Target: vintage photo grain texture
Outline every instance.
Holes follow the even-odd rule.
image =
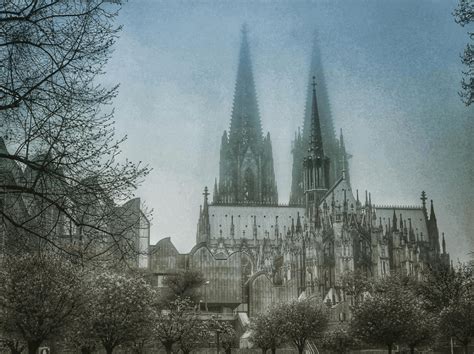
[[[85,353],[472,353],[474,349],[474,196],[473,179],[474,101],[474,2],[470,0],[350,0],[237,0],[0,0],[0,353]]]

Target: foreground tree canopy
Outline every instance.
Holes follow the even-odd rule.
[[[19,340],[26,344],[29,354],[36,354],[38,347],[46,340],[52,339],[62,333],[63,329],[79,316],[84,303],[83,271],[79,267],[56,256],[31,256],[28,255],[8,260],[3,262],[0,274],[0,332],[10,348],[12,344]]]
[[[286,335],[280,314],[279,308],[273,308],[267,313],[258,315],[251,321],[250,329],[252,334],[250,340],[256,347],[261,348],[264,353],[269,349],[275,354],[277,348],[287,341]]]
[[[318,338],[325,330],[328,324],[328,313],[327,309],[322,303],[317,301],[314,299],[308,299],[299,301],[296,300],[288,303],[284,303],[277,306],[275,311],[279,312],[279,322],[282,327],[286,337],[297,349],[300,354],[304,352],[305,347],[308,340]]]
[[[7,195],[0,215],[8,224],[11,237],[10,247],[24,249],[51,248],[86,259],[106,254],[123,254],[133,249],[132,240],[127,239],[124,223],[116,221],[122,217],[114,205],[130,198],[134,189],[148,172],[147,168],[119,158],[121,139],[116,140],[114,132],[113,111],[107,107],[117,92],[117,86],[108,88],[99,84],[96,79],[102,73],[121,28],[114,23],[121,1],[83,0],[37,0],[33,1],[9,0],[1,2],[0,15],[0,166],[11,173],[0,178],[0,187]],[[65,242],[73,237],[77,242]]]
[[[461,89],[460,95],[464,103],[468,106],[474,102],[474,43],[468,43],[461,57],[462,62],[465,66],[464,77],[461,83]],[[458,5],[453,14],[455,17],[455,21],[463,27],[472,24],[474,20],[474,2],[471,0],[460,0]],[[467,32],[472,42],[474,40],[474,32]]]
[[[371,295],[362,302],[355,306],[353,311],[352,332],[365,343],[385,346],[391,354],[394,344],[407,344],[412,351],[418,345],[433,341],[435,321],[423,308],[423,303],[415,294],[411,279],[402,276],[392,275],[375,283]]]
[[[80,324],[82,333],[78,333],[86,340],[95,337],[102,345],[108,354],[112,352],[117,346],[136,342],[143,337],[151,337],[151,327],[154,317],[152,312],[154,297],[154,293],[145,280],[137,276],[129,276],[111,273],[102,273],[93,277],[89,282],[92,289],[89,294],[87,306],[82,314]]]

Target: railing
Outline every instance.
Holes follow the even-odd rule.
[[[198,312],[198,317],[202,320],[208,320],[214,317],[219,320],[228,321],[230,321],[235,320],[237,315],[233,313],[204,312],[200,312],[199,314]]]
[[[310,340],[308,340],[306,345],[306,349],[305,352],[309,354],[319,354],[319,352],[315,344]]]

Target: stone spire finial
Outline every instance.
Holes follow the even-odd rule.
[[[346,177],[346,156],[344,142],[342,128],[340,130],[340,144],[341,166],[342,177],[345,181]]]
[[[423,191],[421,192],[421,196],[420,198],[422,202],[422,207],[425,212],[426,210],[426,201],[427,199],[425,191]]]
[[[446,245],[444,231],[442,234],[442,250],[443,254],[446,254]]]
[[[214,188],[213,195],[213,202],[216,203],[218,202],[218,187],[217,178],[215,178]]]
[[[210,194],[208,190],[208,188],[209,187],[205,186],[203,194],[204,198],[204,206],[205,208],[208,204],[208,197]]]
[[[430,203],[431,203],[430,214],[430,221],[435,220],[436,220],[436,218],[434,210],[433,200],[431,200]]]

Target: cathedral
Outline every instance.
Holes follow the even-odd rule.
[[[260,118],[251,60],[248,32],[243,28],[233,105],[230,120],[230,130],[223,132],[220,149],[219,175],[214,184],[212,195],[206,186],[197,226],[196,244],[188,254],[179,254],[169,238],[161,239],[150,251],[150,266],[156,286],[160,286],[163,277],[180,269],[199,269],[207,280],[201,291],[202,301],[207,309],[218,313],[251,316],[264,311],[274,303],[309,296],[317,296],[334,307],[345,299],[339,290],[342,273],[354,271],[360,272],[369,277],[383,277],[395,271],[418,277],[427,265],[440,263],[449,264],[444,237],[440,241],[433,201],[428,206],[426,192],[421,192],[420,206],[373,205],[371,194],[366,191],[361,195],[351,187],[349,164],[350,154],[346,151],[342,130],[337,138],[331,116],[322,66],[317,47],[313,49],[303,127],[296,133],[292,146],[293,159],[291,193],[287,204],[280,204],[275,177],[270,133],[264,134]]]

